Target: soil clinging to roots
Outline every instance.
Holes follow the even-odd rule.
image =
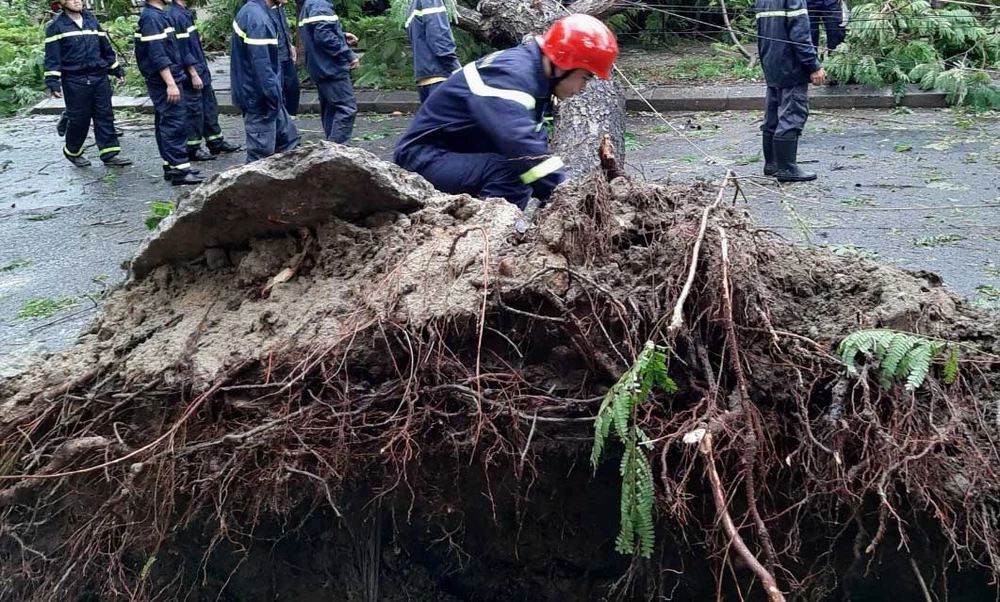
[[[432,193],[420,209],[326,222],[224,249],[225,255],[160,266],[116,291],[78,344],[0,386],[0,601],[130,600],[597,600],[602,598],[700,600],[713,595],[812,601],[887,595],[927,600],[995,593],[989,581],[1000,575],[998,550],[1000,379],[996,322],[944,290],[936,277],[793,245],[754,227],[731,179],[709,186],[663,186],[605,179],[598,170],[558,195],[523,237],[511,227],[519,212],[505,203]],[[655,475],[656,546],[650,559],[624,557],[614,552],[619,516],[619,442],[595,473],[589,463],[596,414],[605,395],[649,341],[667,348],[667,369],[679,390],[653,393],[634,415],[650,442],[642,447]],[[881,385],[874,364],[851,376],[833,350],[842,337],[867,327],[906,331],[961,344],[958,376],[948,385],[938,363],[917,390]],[[372,159],[373,169],[395,170]]]

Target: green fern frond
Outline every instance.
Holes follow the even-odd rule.
[[[591,455],[592,468],[596,471],[605,448],[605,441],[610,436],[612,425],[624,449],[619,469],[622,480],[620,511],[620,529],[615,541],[615,550],[626,555],[638,554],[647,558],[651,556],[655,540],[653,516],[654,484],[652,469],[643,449],[650,442],[645,433],[635,425],[637,406],[644,402],[655,385],[670,394],[677,390],[676,384],[667,374],[665,349],[648,341],[641,353],[604,397],[595,422],[595,439]]]
[[[907,390],[912,391],[920,387],[928,375],[931,363],[940,352],[947,347],[955,359],[949,358],[944,367],[943,374],[945,381],[953,380],[957,369],[958,358],[956,346],[917,335],[881,329],[870,329],[856,332],[844,338],[838,346],[837,351],[847,368],[849,374],[858,375],[858,370],[855,361],[858,353],[865,355],[879,371],[880,381],[883,387],[889,388],[894,381],[903,381]]]
[[[951,385],[956,379],[958,371],[958,352],[957,347],[952,345],[950,348],[948,360],[946,362],[943,369],[943,383]]]

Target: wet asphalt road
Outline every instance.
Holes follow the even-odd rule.
[[[910,114],[858,110],[813,114],[801,143],[800,156],[822,175],[816,183],[780,186],[757,176],[762,168],[758,145],[759,113],[705,113],[665,116],[680,134],[653,115],[631,115],[628,121],[627,162],[638,178],[718,181],[729,166],[738,172],[752,214],[758,223],[802,243],[827,245],[836,253],[874,255],[910,269],[927,269],[939,273],[951,289],[987,304],[1000,300],[1000,118],[933,109]],[[148,232],[144,224],[153,202],[173,200],[181,190],[163,182],[149,115],[119,113],[123,153],[137,163],[126,169],[108,170],[93,156],[93,167],[78,170],[62,158],[54,117],[40,116],[0,120],[0,374],[18,358],[43,350],[55,350],[71,342],[85,321],[94,315],[104,292],[125,279],[121,267]],[[357,120],[354,143],[386,159],[410,118],[367,115]],[[314,116],[300,116],[297,123],[304,140],[321,138],[321,126]],[[199,165],[208,174],[241,164],[243,153]],[[242,126],[239,118],[223,117],[222,124],[228,137],[242,143]],[[66,306],[47,316],[30,315],[54,301]]]

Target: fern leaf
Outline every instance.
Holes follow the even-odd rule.
[[[919,345],[919,340],[908,335],[899,333],[893,336],[880,367],[882,377],[883,385],[887,387],[893,378],[904,376],[896,370],[905,355],[913,348]]]
[[[906,390],[910,391],[914,391],[922,385],[929,371],[931,356],[931,347],[924,345],[920,345],[912,349],[909,365],[909,372],[906,378]]]
[[[948,385],[952,384],[956,380],[958,369],[958,351],[957,346],[951,345],[948,359],[945,364],[943,372],[943,382]]]

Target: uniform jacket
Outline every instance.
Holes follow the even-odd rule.
[[[757,29],[759,54],[767,85],[777,87],[786,87],[809,83],[810,74],[821,67],[811,40],[809,16],[805,0],[756,0],[754,7]]]
[[[210,83],[210,72],[200,39],[198,29],[191,11],[176,2],[172,2],[168,7],[167,12],[174,24],[176,36],[180,44],[182,56],[182,62],[186,65],[194,65],[200,78],[206,83]]]
[[[183,56],[181,45],[176,34],[176,28],[166,10],[147,4],[141,12],[135,37],[135,55],[140,72],[147,81],[159,85],[164,85],[159,71],[165,68],[169,68],[176,84],[180,85],[188,79],[187,74],[184,69],[185,63],[191,61]]]
[[[543,122],[551,98],[552,83],[543,70],[541,50],[535,41],[530,41],[518,46],[489,55],[451,75],[421,106],[396,149],[394,159],[418,150],[423,146],[443,148],[458,153],[496,153],[511,162],[521,181],[532,186],[534,195],[540,199],[546,199],[555,187],[566,178],[561,158],[549,154],[546,133]]]
[[[431,77],[447,77],[461,66],[457,57],[455,45],[443,0],[412,0],[408,17],[405,26],[412,48],[413,56],[414,78],[418,81]]]
[[[290,48],[292,44],[291,35],[289,31],[287,19],[283,6],[279,4],[275,4],[271,9],[271,13],[278,29],[279,38],[278,51],[278,59],[282,62],[291,60]]]
[[[357,57],[349,47],[337,16],[328,0],[306,0],[301,9],[298,24],[306,54],[305,59],[307,70],[314,81],[342,77],[349,72],[351,63]]]
[[[232,101],[246,112],[276,115],[282,102],[281,69],[278,59],[279,35],[276,22],[264,0],[247,0],[233,22],[233,31],[230,48]]]
[[[61,91],[61,77],[77,75],[99,75],[108,74],[118,77],[123,76],[123,70],[110,43],[107,34],[89,11],[83,10],[83,24],[79,26],[67,15],[61,12],[47,26],[45,32],[44,61],[44,78],[46,86],[53,91]]]

